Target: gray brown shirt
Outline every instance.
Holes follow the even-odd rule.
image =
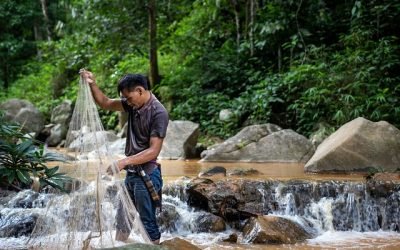
[[[128,114],[128,125],[126,142],[125,153],[126,156],[130,156],[138,153],[150,147],[150,137],[158,137],[163,138],[166,136],[166,132],[169,120],[168,113],[165,108],[152,93],[149,101],[140,108],[136,109],[128,105],[127,101],[124,99],[121,100],[124,109]]]

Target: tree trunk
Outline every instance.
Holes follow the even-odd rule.
[[[41,4],[42,11],[44,20],[44,24],[47,36],[47,40],[49,41],[53,40],[51,38],[51,34],[49,26],[49,19],[48,15],[47,4],[46,0],[40,0]]]
[[[278,51],[278,72],[281,73],[282,63],[282,54],[281,47],[279,44]]]
[[[254,42],[253,38],[254,30],[254,0],[250,0],[250,25],[249,23],[250,29],[249,35],[250,45],[250,55],[253,56],[254,54]]]
[[[154,0],[149,0],[148,5],[149,36],[150,56],[150,87],[151,89],[160,82],[160,78],[158,69],[157,50],[157,36],[156,38],[157,33],[156,12],[156,1]]]
[[[34,37],[35,41],[41,41],[42,39],[42,38],[39,27],[37,23],[37,21],[34,22],[34,28],[33,26],[34,32]],[[37,54],[37,58],[40,60],[42,56],[42,53],[38,46],[36,46]]]
[[[3,86],[6,92],[8,90],[9,84],[9,76],[8,65],[7,60],[4,60],[3,67]]]
[[[239,5],[237,1],[238,0],[231,0],[231,2],[234,8],[235,17],[236,29],[236,36],[237,52],[239,52],[240,42],[241,35],[240,34],[240,10]]]

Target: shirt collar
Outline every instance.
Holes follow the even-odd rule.
[[[141,107],[138,109],[136,109],[136,112],[140,115],[141,115],[150,108],[152,103],[155,99],[154,95],[151,93],[150,92],[150,97],[148,101]]]

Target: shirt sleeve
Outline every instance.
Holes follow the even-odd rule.
[[[125,112],[128,112],[129,108],[129,106],[126,99],[121,99],[121,103]]]
[[[150,136],[153,137],[165,138],[169,120],[168,114],[166,110],[162,110],[162,111],[156,113],[153,119]]]

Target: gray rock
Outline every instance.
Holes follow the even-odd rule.
[[[199,124],[188,121],[170,121],[168,127],[166,136],[164,140],[163,146],[159,156],[160,159],[185,159],[190,158],[194,156],[196,152],[196,147],[197,141],[199,134]]]
[[[62,124],[57,124],[50,129],[50,134],[46,141],[47,145],[53,147],[59,145],[65,137],[67,133],[68,130],[66,126]]]
[[[360,117],[345,124],[320,144],[315,153],[305,166],[305,170],[309,172],[339,172],[362,171],[369,171],[373,169],[381,171],[394,171],[400,167],[400,130],[385,121],[373,122]]]
[[[65,100],[59,105],[54,108],[51,115],[51,123],[57,124],[61,124],[68,128],[69,124],[72,114],[72,102],[69,100]]]
[[[206,151],[202,155],[202,161],[234,161],[257,162],[306,162],[312,155],[314,151],[313,145],[304,136],[300,135],[289,129],[281,130],[276,125],[268,124],[262,125],[254,125],[246,128],[233,137],[221,144]]]
[[[44,117],[37,108],[35,108],[33,104],[25,100],[11,99],[1,104],[0,105],[0,109],[5,110],[5,115],[4,119],[10,121],[16,122],[22,125],[23,129],[27,132],[35,132],[37,135],[41,131],[44,126]]]
[[[228,121],[232,118],[234,114],[231,109],[224,109],[219,112],[219,119],[222,121]]]

